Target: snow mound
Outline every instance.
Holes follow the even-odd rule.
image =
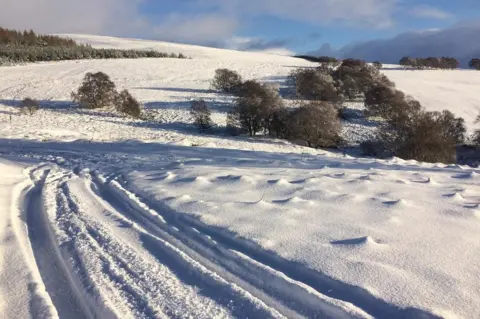
[[[369,247],[373,247],[381,244],[373,239],[372,237],[368,236],[364,237],[356,238],[342,240],[334,241],[331,242],[332,245],[347,246],[356,246]]]

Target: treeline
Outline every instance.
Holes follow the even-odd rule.
[[[400,65],[408,68],[420,70],[427,69],[444,69],[449,70],[456,69],[460,67],[460,62],[456,59],[452,57],[433,57],[421,58],[403,57],[399,62]],[[296,55],[295,57],[307,60],[307,61],[319,63],[329,64],[330,66],[337,67],[345,61],[354,60],[356,59],[349,59],[339,60],[334,57],[324,56]],[[469,63],[469,67],[480,71],[480,58],[473,58]],[[380,69],[383,67],[382,62],[376,61],[371,64]]]
[[[419,58],[403,57],[399,62],[399,64],[405,67],[408,67],[416,69],[454,69],[459,68],[460,64],[458,60],[452,57],[437,57]]]
[[[19,63],[23,63],[47,61],[53,61],[87,59],[125,59],[148,58],[188,58],[182,54],[171,54],[150,50],[130,50],[108,49],[97,49],[87,45],[77,44],[73,39],[67,39],[56,36],[38,35],[31,31],[26,31],[22,32],[0,28],[0,65],[7,65]]]
[[[131,50],[107,49],[96,49],[89,46],[62,47],[60,46],[23,46],[8,45],[4,46],[0,46],[0,66],[2,64],[22,63],[48,61],[76,60],[85,59],[123,59],[150,58],[188,58],[182,54],[169,54],[151,50],[147,51]]]
[[[10,45],[33,46],[53,46],[70,47],[74,47],[78,45],[74,40],[51,35],[38,35],[32,30],[23,32],[14,30],[7,29],[0,27],[0,45]]]

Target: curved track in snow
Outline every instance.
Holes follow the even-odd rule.
[[[131,191],[121,175],[106,176],[78,168],[70,171],[51,164],[32,170],[30,174],[34,185],[24,198],[29,238],[43,283],[60,318],[264,318],[366,318],[377,317],[400,318],[428,318],[429,314],[413,309],[402,309],[374,297],[362,289],[342,283],[281,258],[250,243],[200,222],[194,218],[174,213],[160,202],[152,202]]]

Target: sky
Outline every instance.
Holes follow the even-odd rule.
[[[154,39],[246,50],[266,51],[290,53],[323,52],[339,53],[355,45],[378,39],[392,39],[404,33],[455,29],[460,25],[471,24],[480,21],[480,0],[269,0],[66,0],[0,0],[0,25],[20,29],[31,28],[46,33],[82,33]]]

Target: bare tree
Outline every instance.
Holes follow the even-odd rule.
[[[475,131],[472,136],[471,138],[473,145],[477,146],[475,147],[480,147],[480,130],[475,130]]]
[[[340,89],[343,93],[345,97],[351,100],[354,100],[361,92],[354,78],[350,76],[347,76],[342,80],[337,81],[338,85]]]
[[[414,159],[419,161],[432,162],[454,163],[456,159],[456,145],[465,139],[465,128],[463,119],[454,117],[449,111],[437,112],[431,112],[419,111],[402,120],[397,120],[389,121],[389,125],[385,126],[380,130],[379,137],[383,144],[397,156],[406,159]]]
[[[366,110],[368,115],[373,116],[380,116],[386,119],[390,118],[393,112],[393,109],[400,107],[405,100],[405,95],[403,92],[384,86],[377,86],[365,93],[365,104]]]
[[[310,102],[310,103],[302,106],[294,111],[288,121],[289,127],[289,135],[290,139],[303,142],[308,146],[316,148],[329,147],[336,147],[340,141],[339,135],[341,130],[341,125],[337,115],[337,111],[331,104],[324,102]]]
[[[140,118],[141,112],[141,106],[139,102],[130,94],[128,90],[124,90],[119,94],[118,94],[115,101],[116,107],[119,112],[135,118]]]
[[[284,107],[283,102],[276,88],[266,84],[262,84],[255,81],[246,81],[243,85],[238,97],[235,101],[235,112],[238,121],[243,129],[251,136],[263,130],[267,133],[269,133],[271,129],[272,117],[277,110]]]
[[[234,136],[241,135],[239,134],[245,133],[240,122],[239,115],[235,109],[227,113],[226,124],[226,132],[231,135]]]
[[[241,87],[242,83],[242,78],[237,72],[227,69],[216,69],[214,78],[211,83],[211,87],[216,90],[218,90],[226,93],[233,94],[237,93]]]
[[[335,82],[331,75],[328,73],[328,69],[319,68],[317,69],[298,69],[292,72],[289,77],[289,81],[295,88],[295,96],[302,99],[335,102],[340,102],[342,98],[335,85]]]
[[[200,132],[204,132],[208,129],[212,127],[213,123],[211,119],[211,112],[208,107],[206,102],[203,100],[199,100],[197,101],[192,101],[190,112],[190,114],[194,119],[194,125],[198,128]]]
[[[22,114],[26,114],[33,115],[39,108],[39,102],[36,100],[29,98],[25,98],[21,103],[21,112]]]
[[[363,61],[357,60],[345,60],[340,67],[335,70],[332,74],[332,76],[337,83],[343,94],[351,98],[362,93],[364,94],[372,88],[381,84],[385,86],[394,86],[394,84],[376,68],[374,66],[367,64]]]
[[[372,64],[375,68],[379,70],[382,69],[383,65],[380,61],[374,61]]]
[[[85,108],[93,109],[113,106],[117,95],[117,94],[114,82],[110,80],[109,76],[101,71],[96,73],[87,73],[85,76],[82,84],[77,91],[72,93],[72,98],[74,102],[79,104],[80,107]]]

